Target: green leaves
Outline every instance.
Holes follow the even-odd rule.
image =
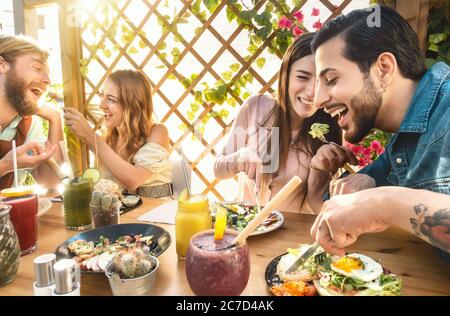
[[[441,8],[436,7],[429,12],[428,35],[428,50],[426,53],[426,64],[428,68],[438,62],[444,62],[450,65],[450,26],[446,14],[446,10]]]
[[[232,71],[228,71],[224,72],[221,74],[222,78],[226,80],[226,81],[230,81],[232,79],[233,73]]]
[[[256,64],[259,69],[262,69],[264,66],[266,61],[265,58],[261,57],[256,60]]]
[[[210,12],[212,13],[217,7],[219,3],[219,1],[217,0],[203,0],[203,3],[209,11]]]
[[[430,34],[429,37],[429,42],[433,44],[437,44],[440,43],[446,39],[448,37],[444,34],[443,33],[439,34]]]
[[[261,28],[256,31],[256,35],[262,40],[266,40],[271,33],[272,31],[272,27],[270,26],[266,26]]]
[[[238,22],[245,24],[251,24],[252,19],[256,16],[257,11],[253,9],[251,10],[244,10],[240,12],[238,18]]]
[[[236,63],[235,63],[231,65],[230,66],[229,68],[234,72],[236,72],[240,69],[241,65],[242,64]]]
[[[179,49],[180,48],[174,47],[171,52],[171,54],[173,57],[173,63],[177,63],[179,60],[181,53]]]
[[[108,58],[111,58],[112,53],[110,52],[112,51],[106,48],[104,48],[103,51],[104,56]]]
[[[254,19],[257,25],[262,26],[270,27],[271,29],[271,18],[272,16],[270,12],[268,12],[264,11],[262,14],[256,15]]]

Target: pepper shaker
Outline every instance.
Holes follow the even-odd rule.
[[[52,294],[55,284],[53,265],[55,264],[56,260],[56,254],[46,254],[38,257],[34,259],[35,281],[33,285],[34,293],[35,296],[52,296]]]
[[[55,282],[55,287],[53,291],[53,296],[80,296],[80,273],[78,265],[75,260],[71,259],[62,259],[54,264]]]

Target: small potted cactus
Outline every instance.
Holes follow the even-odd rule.
[[[156,278],[156,272],[159,266],[159,260],[141,247],[132,247],[134,248],[125,249],[118,252],[109,265],[105,268],[105,273],[108,278],[114,295],[151,295]]]
[[[111,181],[101,180],[94,188],[94,192],[92,193],[91,206],[93,217],[95,227],[98,227],[115,224],[119,224],[119,220],[121,203],[118,189],[117,184]]]

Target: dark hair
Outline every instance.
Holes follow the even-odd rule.
[[[332,20],[328,21],[315,37],[312,44],[312,49],[314,52],[323,44],[333,38],[340,36],[345,43],[345,47],[342,53],[344,57],[358,64],[359,68],[364,74],[368,74],[370,68],[380,55],[385,52],[390,52],[395,56],[401,74],[405,77],[412,80],[419,81],[426,71],[425,59],[421,53],[418,43],[417,35],[407,21],[397,12],[393,9],[386,6],[380,6],[380,26],[369,26],[370,16],[373,10],[369,8],[356,10],[352,11],[346,15],[341,15]]]
[[[297,38],[292,45],[288,48],[283,57],[282,62],[278,76],[278,91],[276,105],[268,115],[262,125],[267,125],[269,121],[274,121],[273,127],[279,127],[279,142],[280,146],[279,169],[286,164],[288,154],[290,147],[303,151],[312,157],[324,143],[316,139],[312,138],[309,132],[312,124],[317,123],[328,124],[331,130],[327,135],[327,140],[340,144],[342,143],[342,133],[340,128],[337,123],[337,119],[333,118],[322,109],[318,109],[312,116],[303,120],[296,138],[292,140],[291,112],[289,109],[291,106],[288,92],[289,88],[289,76],[291,69],[293,63],[304,57],[312,54],[311,44],[316,33],[308,33]]]

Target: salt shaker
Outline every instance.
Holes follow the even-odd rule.
[[[62,259],[54,264],[55,282],[55,287],[53,291],[53,296],[80,296],[80,282],[79,284],[80,277],[80,273],[78,265],[75,260],[71,259]]]
[[[56,254],[46,254],[38,257],[34,259],[35,281],[33,285],[34,293],[35,296],[52,296],[52,294],[55,284],[54,272],[53,267],[56,261]]]

